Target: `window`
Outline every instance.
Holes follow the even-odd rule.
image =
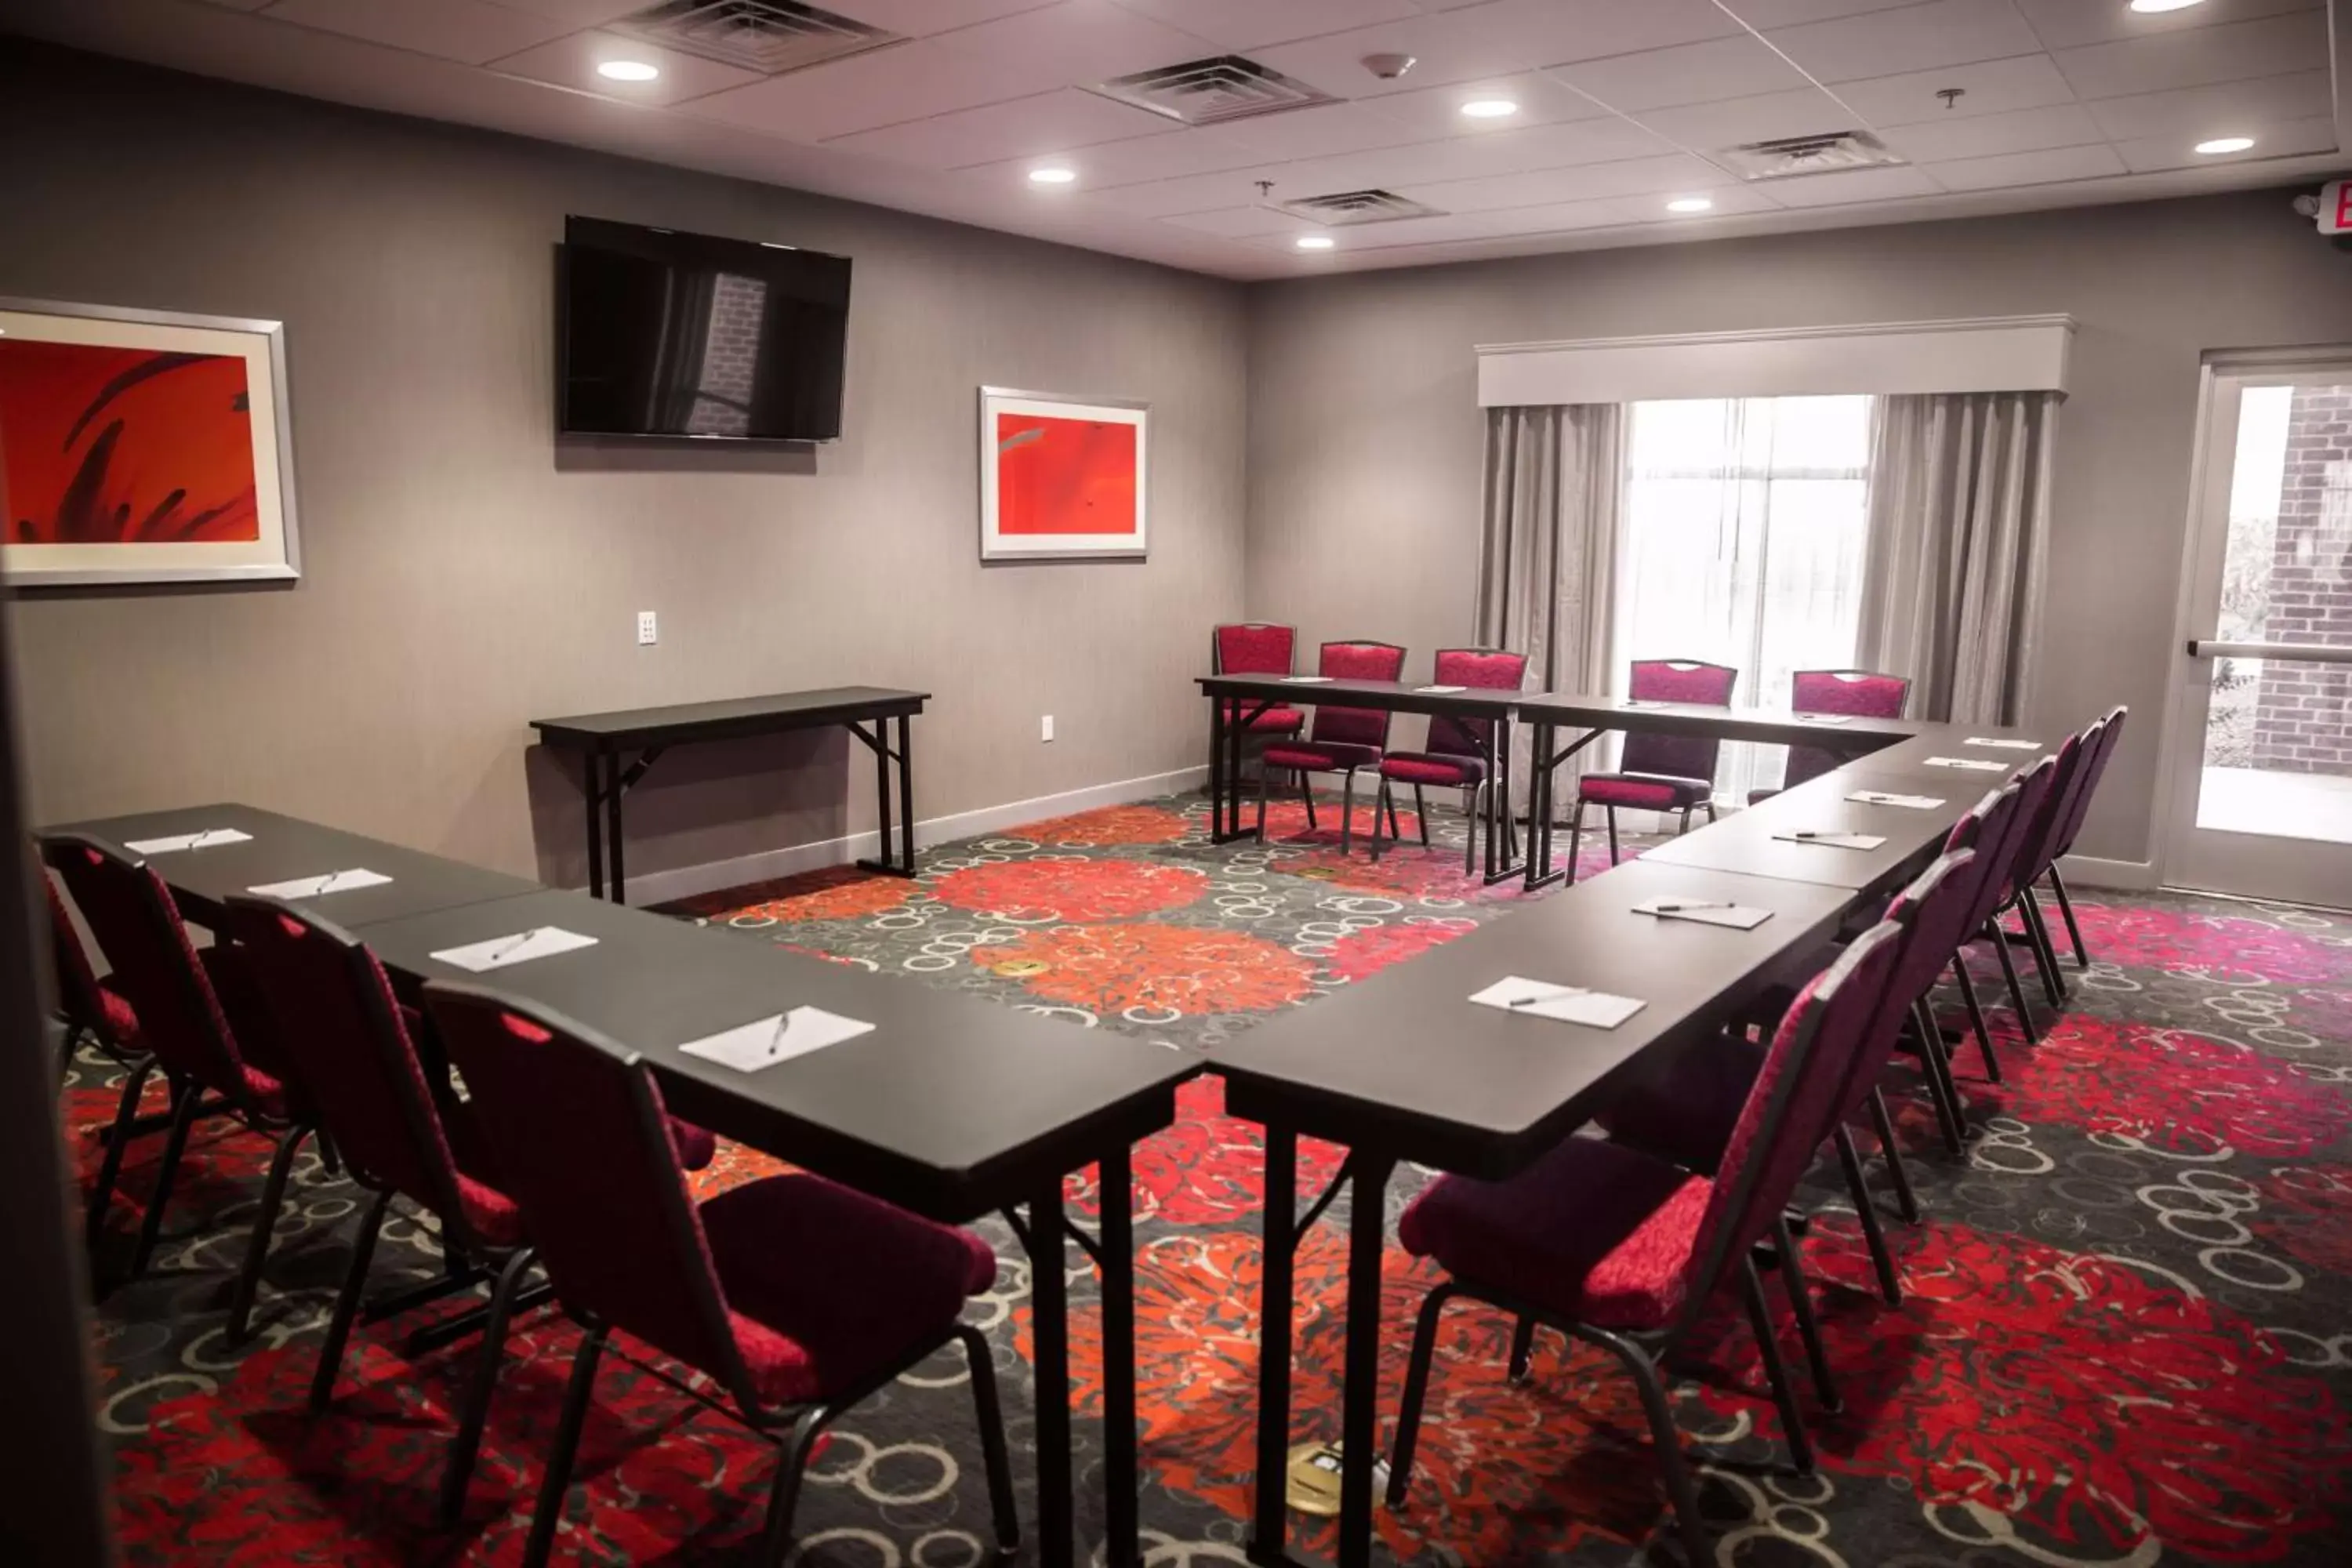
[[[1740,707],[1787,707],[1794,669],[1851,667],[1861,606],[1872,401],[1868,396],[1794,396],[1775,398],[1655,401],[1632,405],[1614,668],[1619,682],[1634,658],[1693,658],[1730,665],[1740,671],[1733,702]],[[1724,747],[1715,787],[1719,797],[1743,803],[1749,788],[1778,784],[1785,754],[1783,749],[1731,743]]]

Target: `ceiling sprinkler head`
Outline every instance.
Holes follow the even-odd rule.
[[[1966,89],[1957,88],[1947,88],[1937,91],[1935,96],[1942,100],[1945,108],[1949,110],[1956,107],[1957,101],[1965,95]]]
[[[1403,77],[1416,63],[1416,57],[1402,53],[1380,53],[1362,57],[1361,64],[1378,79],[1391,80]]]

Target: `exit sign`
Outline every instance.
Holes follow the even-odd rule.
[[[2321,189],[2317,225],[2321,233],[2332,235],[2352,234],[2352,180],[2338,180],[2326,184]]]

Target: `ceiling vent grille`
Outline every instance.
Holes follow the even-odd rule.
[[[677,50],[772,77],[903,41],[903,36],[793,0],[667,0],[613,24],[619,30]]]
[[[1384,190],[1370,189],[1299,198],[1276,204],[1281,211],[1327,226],[1352,226],[1440,216],[1441,210]]]
[[[1723,149],[1717,156],[1747,180],[1757,181],[1903,163],[1878,138],[1864,132],[1843,131],[1768,140]]]
[[[1088,90],[1189,125],[1209,124],[1258,116],[1337,101],[1312,87],[1239,56],[1223,56],[1141,72],[1097,84]]]

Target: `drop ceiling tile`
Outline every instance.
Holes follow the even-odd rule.
[[[1358,98],[1409,91],[1523,72],[1528,68],[1684,43],[1738,32],[1738,24],[1708,0],[1491,0],[1486,4],[1254,51],[1253,58],[1341,97]],[[1407,76],[1390,81],[1372,77],[1360,64],[1362,58],[1374,52],[1414,55],[1417,62]]]
[[[807,0],[820,8],[910,37],[925,37],[1058,4],[1058,0]],[[561,3],[557,0],[527,0],[530,3]],[[637,0],[634,9],[651,2]]]
[[[1952,117],[1888,129],[1883,138],[1895,152],[1914,162],[1936,162],[2000,155],[2093,143],[2105,138],[2086,107],[2070,103],[2009,113]]]
[[[1636,196],[1606,198],[1593,205],[1615,211],[1621,221],[1631,224],[1687,225],[1715,218],[1780,210],[1764,193],[1769,184],[1751,185],[1723,185],[1701,191],[1668,191]],[[1704,213],[1674,213],[1667,204],[1685,195],[1706,196],[1714,205]],[[1513,216],[1507,213],[1491,216]]]
[[[616,100],[667,106],[762,80],[755,72],[657,47],[615,33],[593,30],[574,33],[490,62],[491,70],[598,94]],[[662,74],[651,83],[612,82],[596,74],[598,63],[614,58],[646,61],[658,67]]]
[[[1619,110],[1625,112],[1753,96],[1808,87],[1805,76],[1754,35],[1742,34],[1704,42],[1560,66],[1552,71],[1559,79]]]
[[[1735,184],[1732,177],[1703,160],[1678,153],[1671,155],[1393,188],[1402,195],[1448,212],[1475,211],[1637,195],[1709,190]]]
[[[1556,203],[1547,203],[1496,211],[1485,215],[1497,235],[1517,236],[1556,233],[1627,226],[1633,221],[1619,202],[1611,198]]]
[[[1362,105],[1340,103],[1253,117],[1219,128],[1255,149],[1269,162],[1317,157],[1404,144],[1421,139],[1397,122]]]
[[[1765,31],[1918,4],[1921,0],[1721,0],[1725,6],[1755,30]],[[2060,0],[2063,4],[2076,4],[2079,0]]]
[[[567,31],[565,24],[478,0],[281,0],[270,12],[271,18],[376,43],[477,65],[541,44]]]
[[[1152,16],[1228,49],[1246,49],[1413,17],[1423,14],[1412,0],[1117,0],[1128,9]]]
[[[2329,72],[2322,69],[2287,75],[2093,101],[2088,107],[2101,127],[2112,140],[2168,137],[2194,141],[2235,134],[2251,134],[2263,128],[2333,113]]]
[[[959,168],[1012,158],[1069,152],[1096,143],[1164,132],[1167,121],[1149,112],[1072,88],[848,135],[826,142],[827,147],[899,162],[940,168]]]
[[[1273,181],[1283,199],[1345,187],[1322,184],[1318,163],[1265,165],[1102,188],[1082,184],[1073,195],[1076,205],[1090,210],[1144,217],[1169,217],[1261,204],[1258,182]]]
[[[2047,55],[2034,54],[1921,72],[1838,83],[1833,92],[1874,127],[1934,122],[2074,102],[2074,94]],[[1961,96],[1948,106],[1937,94],[1948,89],[1960,89]]]
[[[1931,0],[1924,4],[1776,30],[1769,35],[1769,41],[1817,80],[1830,84],[2038,52],[2040,44],[2011,0]]]
[[[580,27],[595,26],[646,10],[657,0],[491,0],[504,8],[521,11]],[[217,5],[225,0],[211,0]],[[260,0],[266,5],[271,0]]]
[[[1264,163],[1264,155],[1233,139],[1223,127],[1197,127],[1110,142],[1087,147],[1062,159],[1078,174],[1077,188],[1097,189],[1232,170]],[[1024,180],[1033,159],[1018,159],[972,171],[982,174],[999,168],[1016,180]]]
[[[1295,250],[1297,233],[1312,233],[1334,239],[1337,251],[1384,250],[1402,246],[1488,237],[1496,232],[1490,214],[1446,214],[1434,216],[1390,220],[1377,223],[1316,227],[1291,218],[1284,230],[1249,240],[1253,247]]]
[[[1346,186],[1422,184],[1667,154],[1675,151],[1672,144],[1630,121],[1614,116],[1603,119],[1534,128],[1481,137],[1454,138],[1321,160],[1325,177],[1336,177]]]
[[[1933,166],[1933,177],[1947,189],[1960,191],[1988,190],[2117,176],[2128,172],[2123,159],[2108,144],[2095,144],[2022,152],[1941,163]]]
[[[1855,114],[1824,91],[1810,87],[1800,89],[1704,104],[1641,111],[1633,116],[1640,122],[1688,150],[1707,152],[1767,139],[1854,129]]]
[[[1189,229],[1235,238],[1299,232],[1309,226],[1293,216],[1265,206],[1247,206],[1179,216],[1163,220]]]
[[[1928,174],[1915,167],[1887,166],[1790,177],[1771,181],[1766,188],[1773,200],[1784,206],[1816,207],[1938,195],[1940,187]]]
[[[2019,0],[2020,5],[2045,47],[2054,50],[2118,39],[2210,27],[2218,25],[2299,11],[2321,12],[2326,0],[2207,0],[2182,9],[2156,13],[2137,12],[2125,4],[2087,3],[2084,0]],[[1740,0],[1731,0],[1737,9]]]
[[[1513,76],[1484,78],[1444,87],[1383,95],[1366,103],[1365,111],[1394,123],[1416,140],[1463,135],[1491,135],[1531,126],[1606,117],[1611,110],[1548,73],[1524,73]],[[1517,112],[1507,117],[1483,120],[1465,117],[1460,111],[1465,103],[1483,99],[1503,99],[1518,105]]]
[[[2058,66],[2083,98],[2099,99],[2286,73],[2327,59],[2327,24],[2323,12],[2304,12],[2261,20],[2162,34],[2060,51],[2054,56]]]
[[[258,11],[272,4],[275,0],[200,0],[200,3],[210,5],[223,9],[250,13]]]
[[[1738,22],[1711,0],[1500,0],[1473,14],[1521,47],[1528,63],[1547,66],[1654,50],[1745,32]]]
[[[983,67],[929,40],[918,40],[845,58],[703,98],[693,103],[689,112],[797,141],[814,142],[1044,92],[1063,85],[1045,72]]]
[[[2150,172],[2178,168],[2259,162],[2266,160],[2329,153],[2338,147],[2333,118],[2318,116],[2274,122],[2246,133],[2256,135],[2256,146],[2240,153],[2208,156],[2194,153],[2194,136],[2139,138],[2118,141],[2115,148],[2133,172]]]
[[[1217,54],[1218,48],[1205,40],[1103,0],[1063,0],[1060,5],[1018,13],[940,36],[940,44],[993,67],[1052,72],[1065,84],[1082,85]]]

